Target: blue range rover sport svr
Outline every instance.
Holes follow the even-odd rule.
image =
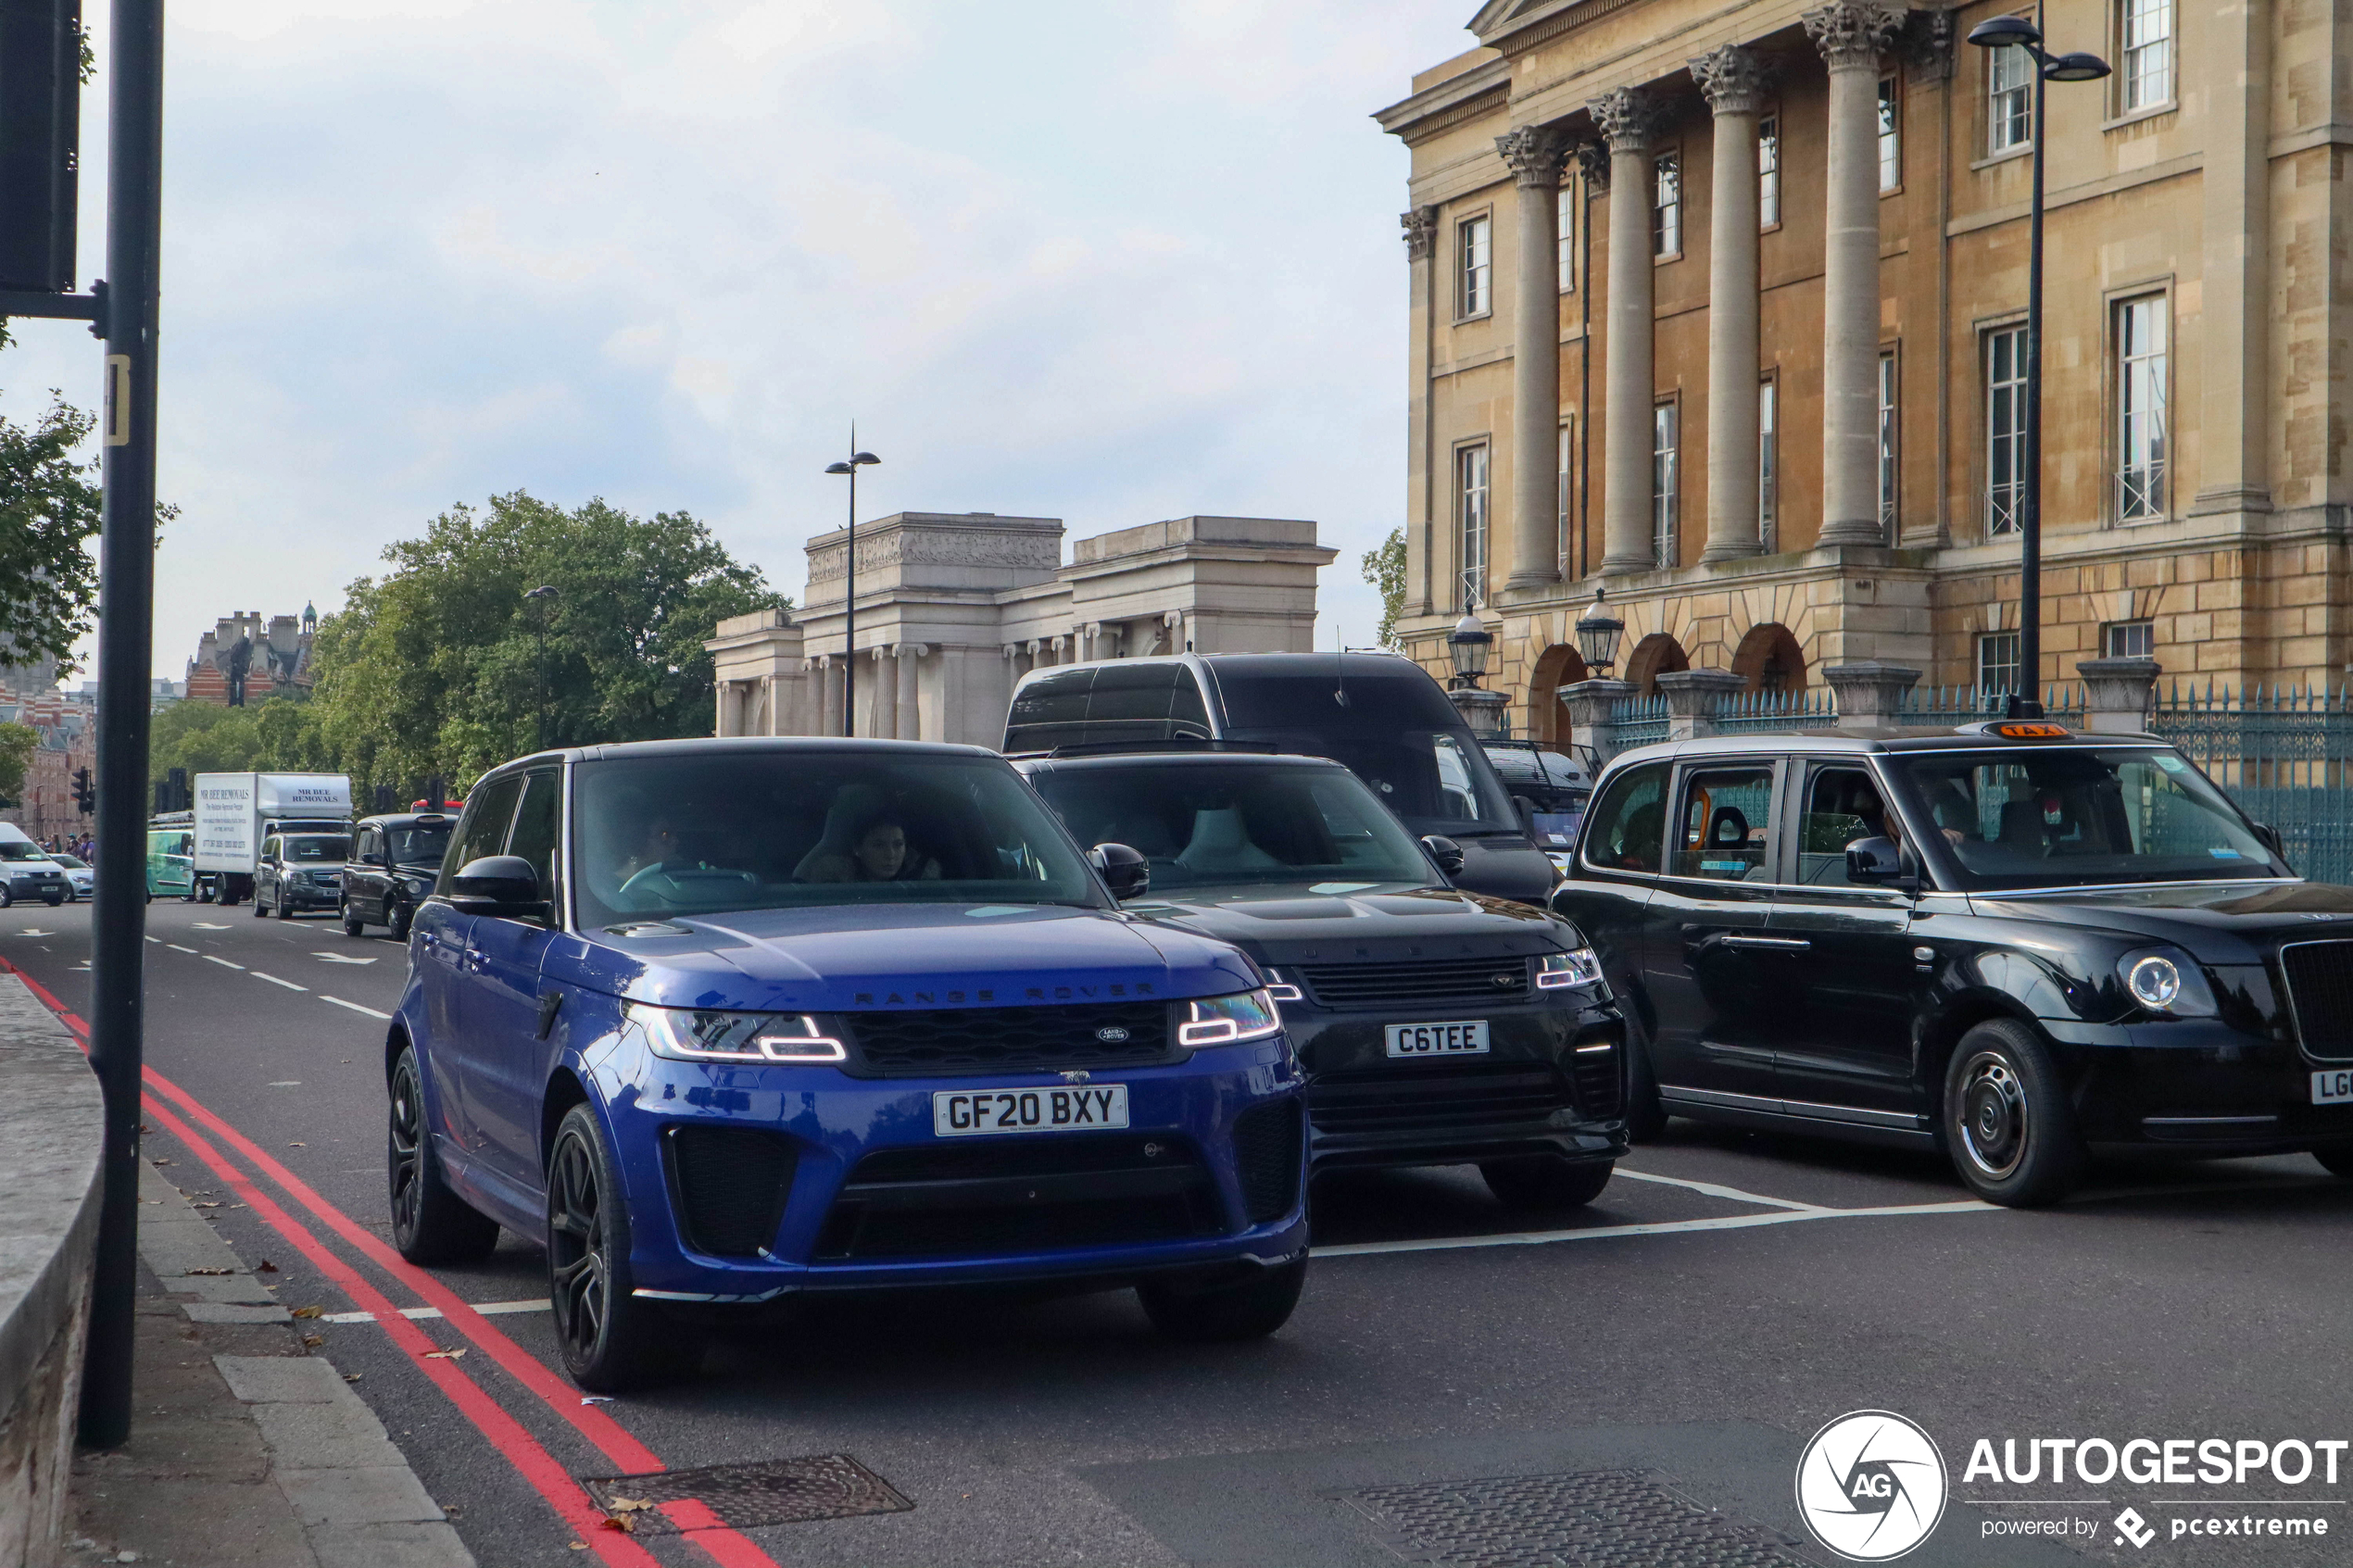
[[[472,790],[434,892],[415,912],[409,984],[388,1038],[390,1200],[396,1245],[414,1262],[480,1259],[503,1227],[546,1243],[558,1338],[569,1371],[585,1388],[610,1389],[689,1369],[714,1308],[824,1289],[1051,1281],[1136,1288],[1153,1324],[1176,1338],[1233,1339],[1270,1334],[1287,1320],[1304,1279],[1306,1239],[1300,1071],[1257,968],[1230,946],[1126,918],[1114,900],[1122,857],[1083,852],[1008,763],[978,748],[881,742],[733,739],[602,746],[534,756],[492,771]]]

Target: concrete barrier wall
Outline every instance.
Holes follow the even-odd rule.
[[[99,1173],[103,1126],[99,1086],[71,1036],[14,974],[0,972],[0,1568],[47,1568],[57,1560],[75,1427],[99,1207]]]

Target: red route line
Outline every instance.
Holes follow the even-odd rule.
[[[250,1207],[308,1255],[392,1336],[561,1515],[613,1562],[658,1564],[585,1500],[573,1479],[519,1424],[449,1361],[422,1359],[434,1344],[369,1283],[177,1117],[144,1097],[152,1113],[245,1196]],[[359,1226],[227,1122],[152,1067],[143,1067],[144,1084],[171,1098],[238,1150],[346,1242],[443,1311],[446,1320],[571,1424],[610,1461],[627,1470],[660,1473],[670,1468],[598,1407],[578,1405],[576,1393],[446,1286]],[[778,1568],[772,1558],[696,1499],[662,1505],[674,1525],[725,1568]],[[16,974],[47,1007],[86,1041],[89,1025],[37,981],[1,957],[0,970]],[[535,1469],[542,1469],[559,1484],[553,1492]],[[510,1429],[495,1436],[486,1422]]]

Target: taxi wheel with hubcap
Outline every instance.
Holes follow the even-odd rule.
[[[1308,1262],[1303,1257],[1289,1263],[1256,1269],[1241,1282],[1203,1287],[1176,1280],[1160,1280],[1138,1286],[1139,1301],[1156,1331],[1165,1337],[1185,1342],[1237,1342],[1264,1337],[1280,1329],[1291,1315],[1302,1289]]]
[[[2010,1207],[2035,1207],[2057,1201],[2075,1185],[2085,1156],[2074,1127],[2071,1103],[2046,1047],[2033,1030],[2015,1021],[1997,1020],[1978,1024],[1962,1036],[1947,1068],[1942,1115],[1946,1149],[1963,1181],[1985,1201]]]
[[[343,932],[348,937],[357,938],[364,935],[366,922],[359,916],[349,901],[345,900],[340,910]]]
[[[635,1295],[629,1265],[630,1228],[626,1207],[596,1118],[586,1105],[574,1105],[560,1123],[550,1158],[547,1189],[547,1261],[558,1342],[566,1368],[579,1386],[593,1393],[613,1393],[691,1372],[700,1360],[701,1337]]]
[[[445,1185],[427,1132],[414,1047],[403,1048],[391,1079],[387,1142],[387,1166],[393,1240],[404,1259],[417,1264],[479,1262],[496,1248],[498,1225],[469,1206]]]
[[[406,942],[409,934],[412,911],[407,904],[396,904],[390,911],[388,922],[390,935],[396,942]]]
[[[1572,1161],[1557,1156],[1537,1156],[1481,1162],[1478,1168],[1491,1193],[1502,1203],[1510,1208],[1556,1210],[1581,1207],[1599,1196],[1610,1180],[1614,1168],[1614,1161]]]

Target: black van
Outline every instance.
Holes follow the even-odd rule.
[[[1520,805],[1506,789],[1477,736],[1427,671],[1396,654],[1184,654],[1084,663],[1032,671],[1015,688],[1002,749],[1011,755],[1141,743],[1234,741],[1339,760],[1368,784],[1412,833],[1455,840],[1466,858],[1454,883],[1470,891],[1541,906],[1558,879],[1554,864],[1531,841]]]

